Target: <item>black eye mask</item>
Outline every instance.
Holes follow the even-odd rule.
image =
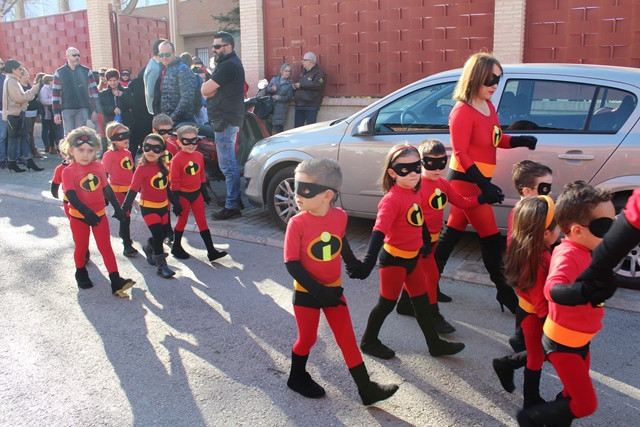
[[[548,195],[551,191],[552,184],[550,183],[545,183],[543,182],[539,184],[537,190],[539,195]]]
[[[95,142],[91,140],[88,136],[84,135],[72,141],[72,146],[75,147],[79,147],[83,145],[84,144],[86,144],[93,147]]]
[[[409,175],[411,172],[415,172],[419,174],[421,173],[421,161],[417,161],[412,163],[398,163],[390,167],[395,173],[402,177]]]
[[[197,145],[198,141],[198,138],[196,137],[192,137],[194,138],[180,138],[180,142],[184,145]]]
[[[445,169],[447,164],[448,156],[440,157],[436,157],[424,156],[422,159],[422,164],[425,169],[430,171],[441,170]]]
[[[613,223],[613,219],[606,217],[601,217],[591,221],[588,226],[589,230],[594,236],[599,238],[603,238],[604,236],[610,228]]]
[[[330,187],[324,186],[319,184],[303,182],[295,181],[295,194],[308,199],[312,198],[328,190],[330,190],[337,194],[337,190]]]
[[[111,141],[123,141],[129,139],[130,133],[129,131],[125,131],[127,132],[122,132],[113,134],[110,138]]]
[[[164,147],[160,145],[156,144],[151,144],[145,143],[143,146],[143,151],[148,152],[152,151],[157,154],[160,154],[165,151]]]

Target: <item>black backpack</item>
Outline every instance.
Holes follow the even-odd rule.
[[[264,120],[270,116],[273,112],[275,102],[272,97],[261,97],[256,103],[253,110],[254,114],[258,116],[260,119]]]

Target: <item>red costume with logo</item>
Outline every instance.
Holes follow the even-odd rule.
[[[170,186],[171,190],[178,194],[180,202],[182,206],[182,212],[178,219],[175,230],[180,232],[184,231],[188,218],[190,210],[193,209],[194,218],[200,231],[208,230],[208,226],[205,215],[204,200],[200,190],[202,184],[206,182],[206,177],[204,167],[204,162],[202,154],[196,151],[189,153],[181,151],[175,155],[171,161],[170,170]]]
[[[57,189],[62,183],[62,173],[65,168],[70,165],[65,160],[55,168],[52,180],[52,187],[56,186],[55,187],[57,193]],[[68,201],[64,192],[64,186],[63,188],[63,209],[66,216],[70,218],[69,212]]]
[[[133,175],[133,159],[129,150],[125,149],[112,149],[105,152],[102,157],[102,164],[108,176],[109,183],[117,197],[121,205],[130,186]]]
[[[103,166],[98,162],[92,162],[87,165],[81,165],[76,162],[72,162],[62,171],[62,185],[65,192],[75,191],[79,200],[88,207],[97,215],[102,218],[96,226],[91,227],[82,220],[84,217],[75,206],[69,206],[70,224],[75,244],[74,257],[75,264],[77,269],[84,268],[86,261],[86,255],[89,245],[89,236],[92,231],[98,248],[109,273],[117,272],[117,264],[110,240],[109,224],[105,217],[105,197],[102,190],[107,185],[107,178]]]
[[[168,178],[160,169],[157,163],[153,163],[147,162],[137,167],[131,183],[131,190],[140,193],[140,203],[144,220],[147,226],[154,224],[166,224],[168,220],[168,198],[167,194]]]

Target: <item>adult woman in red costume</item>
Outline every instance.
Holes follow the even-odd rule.
[[[478,53],[471,56],[465,63],[461,77],[454,91],[453,98],[457,102],[449,116],[450,133],[453,153],[447,178],[451,183],[451,187],[460,195],[470,197],[482,194],[486,203],[473,208],[463,209],[452,206],[447,224],[440,236],[434,256],[441,273],[449,256],[470,222],[480,237],[483,261],[492,281],[497,287],[497,299],[501,306],[505,305],[514,314],[518,300],[512,288],[507,285],[502,270],[502,255],[504,247],[504,240],[498,231],[491,203],[501,203],[504,198],[501,188],[490,182],[496,167],[496,156],[497,148],[527,147],[533,151],[538,140],[532,136],[517,136],[503,135],[494,106],[491,102],[491,98],[497,89],[502,73],[502,69],[497,59],[487,53]]]

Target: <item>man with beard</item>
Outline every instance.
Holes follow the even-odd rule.
[[[214,35],[212,51],[216,66],[210,79],[203,83],[201,91],[207,102],[207,109],[209,121],[214,132],[219,166],[225,177],[227,193],[224,208],[212,214],[212,220],[226,220],[240,217],[241,194],[239,170],[235,155],[235,147],[236,137],[243,122],[245,113],[244,100],[244,93],[245,75],[242,63],[234,51],[235,44],[232,35],[226,32],[219,32]]]

